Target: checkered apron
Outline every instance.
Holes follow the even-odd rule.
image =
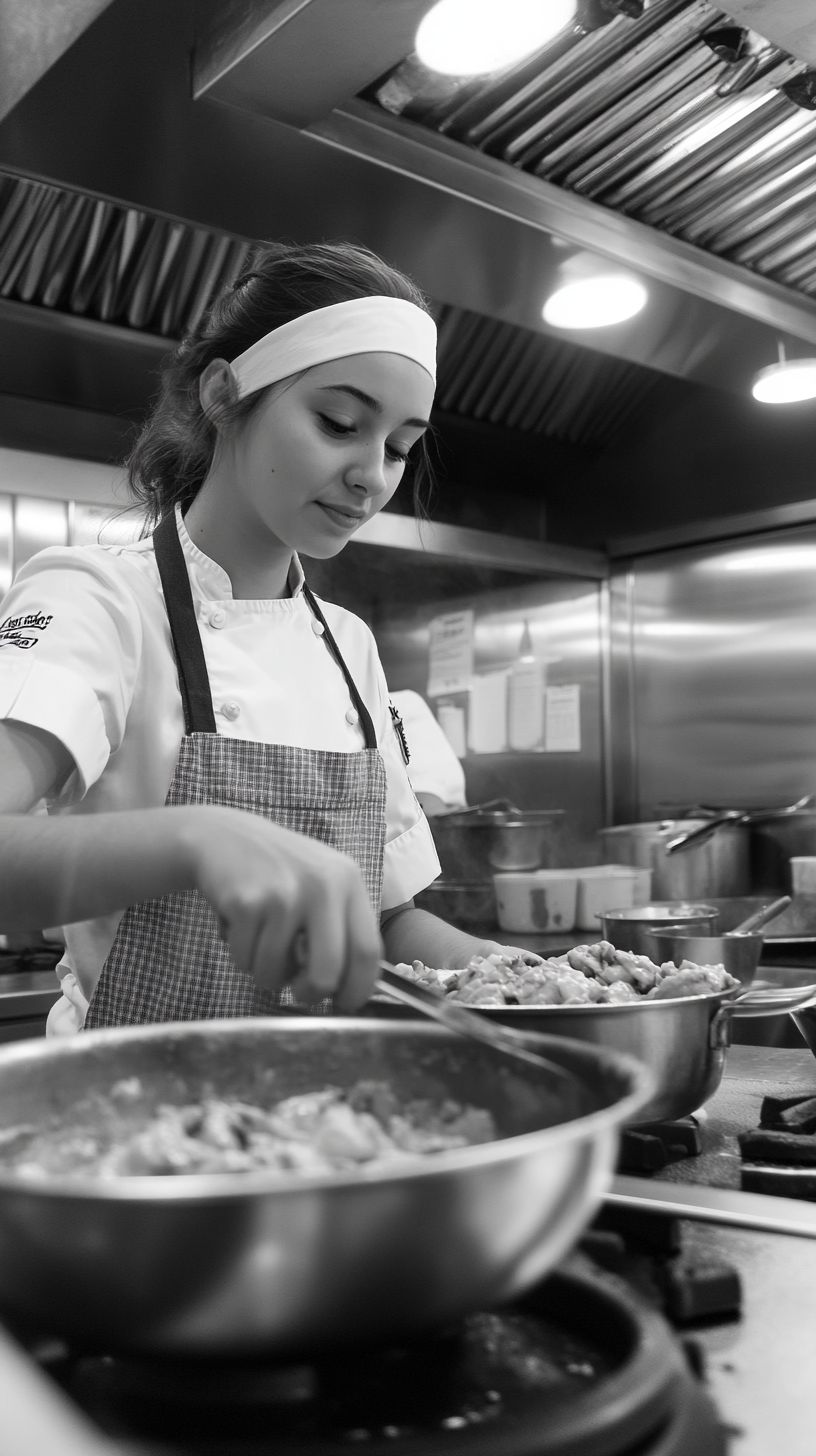
[[[365,736],[366,749],[355,753],[339,753],[233,739],[217,734],[208,676],[184,557],[173,516],[168,516],[153,533],[156,555],[171,627],[185,717],[185,731],[166,802],[169,806],[199,804],[221,805],[257,813],[286,828],[326,843],[350,856],[360,866],[374,909],[379,914],[385,829],[386,776],[371,719],[315,599],[307,587],[303,590],[311,610],[324,627],[323,639],[343,672]],[[91,1001],[85,1024],[86,1029],[128,1024],[287,1013],[331,1013],[331,1001],[305,1005],[296,1003],[288,987],[281,992],[261,990],[250,976],[237,970],[209,902],[197,890],[138,903],[126,910]]]

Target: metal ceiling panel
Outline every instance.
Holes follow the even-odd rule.
[[[525,330],[456,308],[445,307],[439,316],[439,353],[437,407],[444,412],[587,446],[608,444],[634,409],[648,396],[660,376],[653,372],[529,330]]]
[[[726,12],[704,0],[652,0],[637,19],[622,15],[594,30],[577,28],[518,67],[429,106],[416,57],[404,63],[414,82],[394,106],[394,89],[377,88],[371,95],[382,107],[574,193],[675,236],[803,293],[813,293],[816,116],[791,101],[783,88],[806,69],[806,63],[751,31],[742,42],[752,58],[750,74],[722,56],[714,30],[733,23]],[[784,0],[789,26],[800,26],[796,0]],[[753,9],[765,13],[765,0],[753,0]]]
[[[194,325],[212,298],[235,278],[254,244],[22,179],[0,176],[0,297],[135,331],[174,340]],[[440,332],[438,408],[452,413],[584,445],[599,445],[611,438],[631,409],[649,392],[658,376],[646,370],[463,309],[445,307],[438,311]]]
[[[236,277],[251,249],[251,242],[151,216],[146,213],[14,177],[0,177],[0,296],[175,339],[194,325],[216,293]]]

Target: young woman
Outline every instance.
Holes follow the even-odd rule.
[[[366,251],[349,245],[265,248],[169,360],[159,401],[129,461],[131,484],[156,531],[131,547],[50,548],[24,566],[6,600],[0,638],[0,836],[0,926],[66,923],[66,955],[58,970],[64,994],[49,1020],[52,1034],[126,1023],[268,1013],[283,1005],[353,1009],[369,995],[380,950],[378,919],[389,958],[453,967],[496,946],[465,935],[413,907],[412,896],[440,873],[433,842],[407,778],[373,637],[354,614],[315,599],[304,580],[297,553],[329,559],[392,497],[407,469],[420,476],[435,379],[435,328],[422,296],[410,281]],[[45,799],[50,817],[17,819]]]

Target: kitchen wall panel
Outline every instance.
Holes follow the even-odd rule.
[[[464,761],[469,803],[499,796],[512,798],[521,808],[564,808],[568,815],[562,847],[563,862],[589,863],[597,858],[596,830],[604,823],[604,792],[602,706],[601,589],[597,583],[573,580],[544,580],[511,588],[434,601],[427,596],[413,604],[379,608],[372,622],[391,691],[410,688],[427,697],[428,675],[429,623],[434,616],[467,608],[475,610],[474,669],[478,674],[509,667],[518,660],[524,624],[528,624],[534,656],[546,662],[548,686],[579,684],[581,689],[581,752],[476,754],[469,752]]]
[[[612,758],[614,765],[614,818],[618,822],[661,814],[670,808],[699,803],[748,806],[784,804],[816,789],[816,530],[816,525],[640,558],[615,574],[612,583]]]
[[[14,574],[36,553],[51,546],[68,544],[68,507],[67,502],[26,496],[14,497]]]

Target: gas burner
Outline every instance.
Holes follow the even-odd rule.
[[[217,1456],[332,1456],[360,1449],[373,1456],[610,1456],[725,1456],[725,1438],[714,1408],[665,1321],[618,1278],[576,1258],[521,1301],[497,1311],[476,1313],[442,1332],[389,1348],[331,1352],[309,1364],[222,1363],[217,1365],[64,1354],[47,1362],[50,1374],[103,1431],[116,1438],[161,1443],[162,1451]]]
[[[618,1173],[632,1173],[647,1174],[661,1171],[668,1163],[699,1155],[703,1151],[699,1127],[695,1118],[691,1116],[674,1121],[650,1124],[623,1130],[617,1168]]]
[[[762,1103],[759,1128],[739,1135],[738,1140],[742,1160],[741,1173],[741,1188],[745,1191],[816,1201],[816,1096],[800,1094],[792,1097],[765,1096]]]

